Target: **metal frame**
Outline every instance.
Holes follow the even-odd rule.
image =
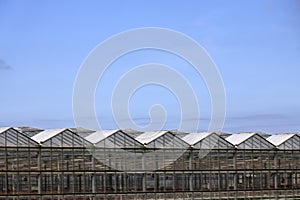
[[[126,132],[118,129],[95,143],[89,141],[70,129],[61,129],[51,136],[37,142],[34,140],[46,132],[39,132],[31,137],[13,128],[0,128],[0,199],[123,199],[232,199],[255,198],[264,199],[277,198],[294,199],[300,197],[300,137],[296,134],[290,137],[285,137],[282,143],[272,144],[272,140],[255,133],[238,143],[229,143],[230,139],[220,137],[218,133],[210,133],[202,137],[188,140],[169,131],[159,134],[147,143],[143,143]],[[174,161],[170,161],[170,155],[177,153],[182,154]],[[158,165],[163,167],[155,170],[147,170],[150,165]],[[115,168],[114,165],[123,165],[127,167],[122,170]],[[155,163],[158,157],[162,163]],[[138,166],[141,163],[147,167]],[[197,135],[202,133],[192,133]]]

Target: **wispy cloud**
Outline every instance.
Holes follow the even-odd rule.
[[[0,70],[12,70],[13,68],[3,60],[0,59]]]

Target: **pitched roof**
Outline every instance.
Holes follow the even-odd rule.
[[[204,139],[213,133],[214,132],[199,132],[197,133],[190,133],[183,137],[182,140],[183,140],[188,143],[188,144],[193,145]]]
[[[20,126],[18,127],[14,127],[14,129],[28,136],[28,137],[32,137],[37,134],[43,131],[43,129],[36,128],[28,126]]]
[[[2,133],[6,131],[12,127],[0,127],[0,133]]]
[[[10,146],[10,145],[15,146],[33,145],[35,146],[39,144],[37,142],[33,140],[25,134],[12,127],[1,127],[0,130],[0,142],[3,146],[3,144]]]
[[[254,135],[255,135],[254,131],[253,133],[243,133],[233,134],[229,136],[226,138],[224,139],[226,140],[232,144],[234,145],[238,145],[242,143]]]
[[[135,139],[143,144],[148,144],[158,138],[169,132],[170,131],[154,131],[152,132],[146,132],[136,137]]]
[[[113,134],[121,130],[104,130],[102,131],[97,131],[93,133],[86,137],[84,138],[88,141],[95,144],[96,143],[97,143],[108,137]]]
[[[69,130],[67,129],[48,129],[50,130],[45,130],[37,134],[30,138],[39,143],[42,143],[52,138],[53,137],[54,137],[64,131]]]
[[[271,136],[267,138],[267,140],[276,146],[278,146],[285,142],[294,136],[298,134],[274,134],[276,135],[271,135]]]

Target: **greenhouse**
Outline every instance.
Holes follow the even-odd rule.
[[[6,127],[0,129],[0,199],[116,199],[276,199],[300,199],[300,136],[296,133],[273,134],[255,133],[244,133],[230,134],[219,132],[186,133],[173,130],[168,130],[148,132],[141,132],[129,129],[117,130],[94,131],[81,128],[70,128],[49,130],[27,127]]]

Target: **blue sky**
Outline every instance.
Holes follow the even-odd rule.
[[[190,36],[205,48],[218,67],[226,89],[227,103],[227,114],[224,130],[229,132],[250,131],[283,132],[300,131],[300,78],[300,1],[187,1],[109,1],[18,1],[0,0],[0,89],[1,93],[0,108],[0,126],[15,126],[26,125],[44,128],[73,127],[72,110],[72,99],[73,85],[81,64],[95,46],[111,36],[130,29],[146,27],[162,27],[176,30]],[[208,124],[210,109],[210,96],[201,77],[197,77],[191,67],[181,59],[163,52],[149,50],[126,55],[111,66],[99,84],[96,94],[96,113],[105,129],[117,128],[111,113],[110,96],[113,88],[119,76],[139,64],[151,62],[158,62],[172,66],[189,80],[197,94],[202,115],[200,130],[205,130]],[[154,104],[163,104],[169,115],[165,128],[177,130],[180,111],[178,103],[172,94],[163,88],[154,85],[143,88],[133,96],[129,104],[132,116],[138,124],[143,125],[149,122],[148,109]]]

